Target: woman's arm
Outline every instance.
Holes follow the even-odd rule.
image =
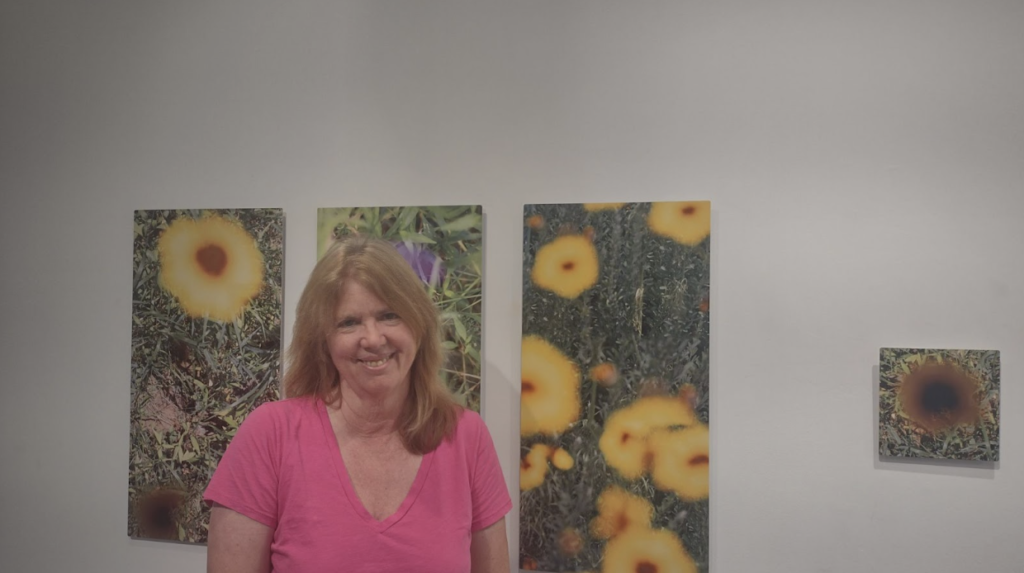
[[[267,526],[219,504],[214,504],[212,509],[208,540],[208,556],[207,573],[270,573],[270,546],[274,530]]]
[[[493,524],[472,534],[471,543],[471,573],[509,573],[510,568],[508,544],[506,533],[505,518],[503,517]]]

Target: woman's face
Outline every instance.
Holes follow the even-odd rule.
[[[334,323],[327,340],[332,360],[338,372],[341,383],[362,394],[370,396],[383,397],[395,392],[407,392],[409,380],[409,373],[418,349],[418,344],[412,331],[399,316],[371,292],[356,281],[348,281],[344,287],[335,310]]]

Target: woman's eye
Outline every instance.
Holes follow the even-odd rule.
[[[343,319],[337,323],[337,327],[343,329],[351,328],[355,327],[358,323],[355,319]]]
[[[400,317],[396,313],[388,311],[382,314],[381,319],[388,322],[394,322],[400,320]]]

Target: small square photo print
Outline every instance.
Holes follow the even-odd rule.
[[[879,450],[880,456],[985,461],[999,461],[999,405],[1000,353],[996,350],[951,350],[896,348],[882,348],[880,352]]]

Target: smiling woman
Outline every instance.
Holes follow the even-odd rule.
[[[410,369],[418,348],[417,338],[400,316],[372,292],[357,281],[349,281],[345,286],[335,313],[335,326],[328,336],[328,348],[343,389],[367,398],[386,397],[387,393],[399,392],[404,399]]]
[[[409,398],[405,403],[403,439],[410,450],[420,453],[434,447],[454,426],[457,408],[438,376],[443,361],[438,314],[416,274],[391,244],[375,239],[352,237],[337,242],[320,260],[312,272],[298,305],[292,343],[288,350],[289,367],[284,383],[286,397],[316,396],[329,403],[339,401],[344,390],[341,375],[329,348],[331,339],[335,336],[337,312],[346,306],[346,290],[353,285],[359,288],[358,294],[370,295],[398,316],[417,344],[409,373]]]
[[[287,400],[262,406],[243,423],[207,489],[205,499],[214,505],[209,538],[209,570],[215,573],[231,571],[335,571],[344,562],[347,571],[508,572],[509,563],[504,517],[511,508],[511,501],[490,435],[478,415],[457,405],[438,376],[443,359],[438,314],[418,276],[390,242],[357,237],[340,240],[318,261],[300,298],[285,381]]]

